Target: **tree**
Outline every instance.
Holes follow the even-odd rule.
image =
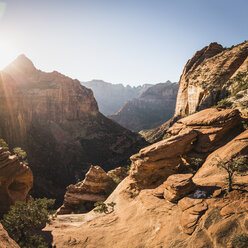
[[[51,219],[53,212],[52,210],[48,210],[54,205],[55,200],[43,198],[44,199],[33,199],[26,203],[24,202],[17,202],[11,207],[9,212],[3,216],[3,218],[1,221],[2,224],[12,238],[23,248],[44,248],[49,246],[44,242],[42,237],[38,234],[45,226]]]
[[[228,192],[232,191],[233,187],[233,176],[235,172],[239,173],[239,174],[248,170],[248,156],[241,156],[237,157],[228,161],[229,162],[224,162],[218,157],[216,158],[217,162],[217,166],[218,168],[222,168],[226,171],[228,175],[227,180],[228,178]]]
[[[0,147],[5,148],[3,149],[8,150],[9,149],[8,145],[5,141],[4,139],[0,138]]]
[[[98,201],[100,202],[97,202],[93,205],[97,208],[94,209],[94,212],[98,212],[108,214],[108,213],[112,213],[114,211],[114,207],[116,204],[115,202],[111,202],[106,204],[104,202]],[[112,209],[110,210],[109,211],[109,206]]]

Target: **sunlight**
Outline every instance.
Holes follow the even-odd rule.
[[[1,37],[0,42],[0,70],[7,66],[10,63],[19,55],[19,53],[16,47],[12,43],[7,41],[8,40],[3,40]]]

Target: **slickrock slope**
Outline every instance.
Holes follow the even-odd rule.
[[[110,193],[113,191],[117,184],[107,174],[100,166],[92,166],[86,174],[85,179],[81,182],[79,182],[75,185],[69,185],[64,198],[64,202],[61,208],[56,212],[59,214],[69,214],[73,212],[76,213],[76,212],[81,213],[91,211],[94,207],[94,203],[100,201],[105,201]]]
[[[119,110],[115,113],[109,116],[110,118],[114,120],[121,125],[131,130],[135,131],[139,131],[143,129],[148,129],[153,128],[163,123],[171,118],[174,114],[175,107],[178,88],[178,84],[168,81],[165,83],[160,83],[150,87],[145,91],[139,97],[129,101]]]
[[[92,89],[100,110],[100,112],[107,116],[112,114],[119,110],[125,103],[126,102],[141,95],[142,93],[152,85],[149,84],[145,84],[141,86],[134,87],[128,86],[130,85],[124,86],[121,84],[114,84],[105,82],[101,80],[93,80],[91,81],[85,82],[81,82],[81,84],[90,89]]]
[[[9,237],[8,233],[4,230],[3,226],[0,223],[0,247],[3,248],[20,248],[18,244],[13,240]]]
[[[184,69],[180,79],[175,115],[179,115],[183,116],[212,106],[217,104],[217,102],[226,96],[230,88],[231,80],[240,70],[242,71],[247,68],[248,45],[248,41],[227,49],[216,43],[212,43],[196,53],[187,63]]]
[[[57,247],[116,247],[120,248],[128,247],[137,248],[141,247],[170,248],[223,248],[232,247],[232,240],[239,234],[248,234],[248,185],[247,176],[234,175],[235,182],[242,183],[242,190],[236,185],[234,191],[224,195],[225,182],[223,178],[223,172],[211,167],[207,161],[218,152],[223,159],[227,159],[247,153],[247,130],[238,136],[242,129],[241,119],[237,110],[228,110],[208,109],[184,118],[173,125],[170,130],[171,137],[145,148],[141,149],[139,153],[131,157],[132,163],[130,175],[121,182],[105,202],[116,202],[115,210],[109,214],[97,214],[92,211],[83,215],[67,215],[58,217],[46,230],[51,231],[53,236],[53,244]],[[192,179],[193,174],[186,174],[187,170],[193,168],[189,161],[192,156],[204,159],[211,153],[205,162]],[[216,179],[223,180],[221,184],[214,183]],[[181,174],[183,170],[185,174]],[[220,173],[220,177],[216,176]]]
[[[3,137],[9,144],[11,148],[15,146],[20,146],[27,152],[31,168],[34,174],[35,180],[34,188],[36,196],[45,196],[62,200],[66,186],[82,178],[84,174],[92,164],[100,164],[103,168],[108,170],[128,163],[129,156],[136,151],[142,142],[139,136],[127,130],[105,117],[98,111],[98,107],[91,90],[82,86],[78,80],[74,80],[57,72],[46,73],[36,69],[31,61],[22,54],[1,73],[0,82],[0,99],[1,103],[0,108],[0,137]]]
[[[17,201],[25,201],[28,194],[33,185],[33,176],[32,172],[28,166],[18,160],[18,158],[14,155],[11,156],[10,152],[0,147],[0,216],[8,211],[10,206],[14,204]]]

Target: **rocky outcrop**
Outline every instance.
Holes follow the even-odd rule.
[[[182,116],[216,105],[218,101],[225,97],[229,90],[232,77],[240,70],[241,70],[247,65],[248,47],[248,41],[227,49],[216,43],[212,43],[196,53],[187,63],[184,69],[180,79],[175,114]]]
[[[1,73],[0,82],[0,137],[2,137],[7,141],[11,148],[18,146],[22,147],[28,154],[29,163],[35,177],[34,186],[34,194],[38,197],[44,197],[55,198],[62,202],[65,188],[70,184],[75,182],[83,178],[84,174],[89,168],[91,164],[100,164],[105,169],[109,170],[128,163],[130,155],[137,151],[143,142],[139,136],[127,130],[116,123],[108,119],[98,111],[98,107],[91,90],[82,86],[78,80],[74,80],[57,72],[46,73],[36,69],[31,61],[22,54]]]
[[[81,84],[88,88],[92,90],[96,99],[101,113],[102,113],[107,116],[112,114],[119,110],[126,102],[134,98],[138,97],[147,89],[153,85],[147,84],[145,84],[141,86],[134,87],[128,86],[130,85],[125,86],[121,84],[114,84],[105,82],[101,80],[94,80],[86,82],[81,82]]]
[[[3,248],[20,248],[18,244],[13,240],[9,237],[8,233],[4,230],[3,226],[0,223],[0,247]]]
[[[196,189],[196,187],[192,180],[193,174],[176,174],[169,176],[163,185],[164,187],[164,193],[163,195],[165,199],[171,202],[174,202],[187,195]]]
[[[29,192],[33,185],[33,176],[32,172],[29,167],[25,164],[19,161],[17,157],[14,155],[11,156],[10,152],[0,147],[0,215],[7,212],[10,206],[14,204],[17,201],[26,201],[27,196]]]
[[[221,161],[226,162],[231,160],[238,156],[244,155],[248,155],[248,130],[246,130],[225,145],[221,147],[212,153],[208,156],[205,162],[202,166],[198,171],[194,177],[194,182],[200,185],[205,186],[212,185],[223,186],[228,182],[225,180],[227,175],[225,170],[217,167],[218,162]],[[236,183],[243,183],[247,180],[248,176],[243,176],[239,178],[236,177]]]
[[[156,127],[161,124],[170,119],[174,114],[176,99],[178,88],[178,84],[168,81],[165,83],[160,83],[150,87],[145,91],[137,98],[131,100],[127,102],[115,113],[109,116],[112,119],[124,127],[134,131],[139,131],[143,129],[150,129]]]
[[[67,189],[62,207],[57,211],[57,215],[58,214],[83,213],[92,210],[94,207],[94,203],[100,201],[105,201],[110,193],[113,191],[116,186],[116,184],[112,179],[100,166],[92,166],[86,174],[84,180],[74,185],[68,185]]]
[[[185,132],[174,136],[165,140],[156,143],[140,150],[138,154],[134,155],[130,158],[132,163],[130,174],[133,179],[139,184],[146,187],[153,187],[157,186],[166,180],[166,178],[172,174],[176,173],[183,164],[182,156],[189,152],[193,146],[193,142],[196,140],[197,134],[194,130],[186,130]]]

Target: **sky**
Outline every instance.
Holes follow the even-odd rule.
[[[242,0],[66,0],[12,0],[4,1],[0,0],[0,69],[2,69],[19,55],[24,54],[32,60],[37,68],[48,72],[56,70],[68,76],[84,81],[95,79],[101,79],[108,82],[135,85],[164,82],[168,80],[178,81],[187,60],[191,58],[195,52],[212,42],[217,42],[227,47],[240,43],[248,39],[248,0]]]

